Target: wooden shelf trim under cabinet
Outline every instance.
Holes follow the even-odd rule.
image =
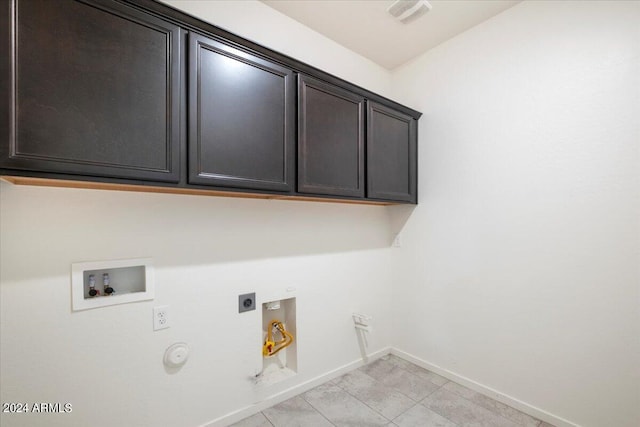
[[[401,204],[399,203],[369,200],[357,200],[287,195],[267,194],[223,191],[217,190],[205,190],[188,188],[152,186],[98,182],[65,180],[57,179],[1,175],[0,179],[15,185],[21,185],[51,187],[85,189],[106,190],[138,192],[191,195],[210,196],[238,198],[266,199],[273,200],[307,201],[331,203],[358,204],[363,205],[386,206]]]

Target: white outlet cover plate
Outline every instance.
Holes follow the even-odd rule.
[[[153,319],[154,331],[159,330],[166,329],[170,327],[169,305],[163,306],[157,306],[153,308]]]

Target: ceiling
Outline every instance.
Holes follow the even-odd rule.
[[[391,70],[460,33],[517,4],[521,0],[428,0],[432,7],[429,12],[405,24],[397,21],[385,11],[395,0],[261,0],[262,2],[348,48],[368,58],[383,67]]]

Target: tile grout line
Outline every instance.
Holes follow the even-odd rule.
[[[417,403],[420,403],[434,393],[439,390],[445,385],[452,381],[448,380],[441,385],[439,385],[430,380],[423,378],[412,372],[401,367],[401,366],[397,365],[392,362],[388,362],[397,368],[415,377],[430,383],[438,387],[432,391],[422,398],[418,400],[412,398],[401,391],[394,388],[390,387]],[[388,361],[388,359],[381,359],[380,360]],[[430,373],[431,371],[426,370]]]
[[[450,383],[456,384],[464,387],[463,385],[447,379],[444,383],[440,385],[407,369],[400,364],[396,364],[388,358],[384,359],[380,358],[379,360],[383,360],[403,372],[421,380],[433,384],[436,388],[420,399],[416,400],[395,387],[386,385],[383,381],[373,377],[360,368],[354,370],[367,377],[376,385],[398,393],[413,402],[413,405],[396,416],[391,419],[387,417],[341,385],[338,381],[339,377],[325,382],[317,386],[328,384],[335,386],[375,413],[379,415],[387,422],[387,426],[397,427],[394,420],[420,405],[430,411],[442,417],[456,426],[461,427],[461,425],[453,421],[443,414],[425,404],[426,400]],[[516,426],[520,426],[524,427],[526,424],[504,416],[496,410],[492,409],[474,401],[453,390],[445,388],[445,392],[452,394],[474,406],[489,412],[490,414]],[[306,393],[301,393],[297,395],[332,426],[338,426],[303,396]],[[504,403],[505,406],[530,417],[537,422],[533,427],[540,427],[544,422]],[[276,424],[262,411],[260,412],[272,427],[276,427]],[[433,372],[427,369],[406,361],[411,364],[423,369],[428,372]],[[491,400],[495,400],[489,396],[479,393]],[[346,376],[350,372],[341,375]]]
[[[461,395],[450,390],[446,389],[446,391],[451,393],[468,402],[475,406],[476,406],[489,412],[497,417],[501,418],[517,426],[522,426],[522,424],[516,422],[508,419],[495,412],[476,403],[469,399],[468,399]],[[435,409],[431,408],[426,405],[422,405],[429,409],[441,416],[448,419],[447,417],[440,413]],[[430,396],[426,396],[424,400],[425,400]]]
[[[333,426],[337,426],[329,419],[317,408],[310,402],[306,399],[304,398],[304,394],[306,393],[303,393],[299,395],[301,398],[319,414]],[[319,384],[322,385],[327,383],[322,383],[324,384]]]
[[[512,423],[521,426],[525,425],[505,417],[497,412],[489,408],[487,408],[469,399],[454,391],[445,388],[445,390],[454,394],[477,406],[487,410],[493,414],[508,421]],[[421,403],[434,393],[442,388],[449,383],[452,383],[460,385],[464,387],[463,385],[455,382],[456,381],[447,380],[446,382],[439,386],[439,388],[433,391],[433,392],[421,399],[419,403]],[[503,403],[506,406],[518,412],[537,420],[537,424],[533,427],[538,427],[542,424],[542,420],[540,420],[534,417],[508,405]],[[419,376],[401,366],[395,364],[393,365],[415,376]],[[497,402],[502,403],[482,393],[476,392],[481,395]],[[406,360],[398,356],[394,356],[396,357],[402,360]],[[411,362],[407,361],[409,363],[413,365],[418,366]],[[422,405],[431,410],[433,410],[425,405]],[[431,372],[433,372],[425,368],[421,368]],[[388,358],[386,359],[381,358],[381,360],[389,360]],[[390,357],[395,355],[391,354],[390,353]],[[438,415],[444,416],[443,415],[438,413]],[[447,419],[449,418],[443,417]]]
[[[395,420],[401,416],[403,415],[410,410],[414,408],[421,403],[419,403],[419,402],[417,403],[401,413],[392,419],[391,422],[395,424],[394,420]]]
[[[432,395],[444,387],[444,385],[445,385],[451,381],[447,381],[447,382],[439,386],[422,399],[416,403],[417,404],[408,409],[398,416],[402,415],[411,409],[418,405],[420,405],[433,412],[457,426],[460,427],[460,425],[444,415],[428,407],[422,403],[425,400],[430,396]],[[437,385],[438,384],[432,383],[433,384]],[[404,370],[407,372],[409,371]]]
[[[276,427],[275,426],[263,411],[258,412],[263,415],[263,416],[272,427]]]
[[[418,378],[425,379],[423,380],[430,382],[438,387],[418,401],[417,401],[415,405],[408,409],[398,416],[398,417],[402,415],[417,405],[421,405],[427,409],[433,412],[449,421],[457,426],[460,425],[442,414],[426,406],[422,402],[435,393],[441,389],[447,384],[452,381],[448,380],[441,385],[439,385],[431,381],[421,377],[410,371],[392,362],[388,362],[405,372]],[[399,391],[403,395],[405,394]],[[408,395],[407,397],[411,399]]]
[[[405,397],[409,399],[413,402],[418,403],[420,402],[420,400],[416,400],[404,393],[400,390],[390,386],[385,385],[384,383],[366,373],[367,372],[359,371],[363,374],[367,376],[373,380],[375,382],[381,385],[386,388],[390,389],[401,394]],[[415,375],[405,370],[405,372],[407,372],[415,376]],[[398,367],[398,369],[403,369],[399,367]]]
[[[275,427],[275,425],[264,412],[265,411],[260,411],[260,412],[271,426],[274,427]]]
[[[361,373],[369,378],[376,383],[385,387],[393,390],[408,398],[410,400],[415,403],[415,404],[392,419],[388,418],[375,409],[370,406],[365,402],[361,401],[358,397],[354,395],[347,390],[340,386],[335,384],[340,388],[347,393],[377,413],[378,413],[390,422],[393,423],[394,418],[395,419],[417,405],[420,404],[421,400],[425,399],[431,394],[440,389],[443,386],[438,386],[438,388],[424,398],[419,401],[417,401],[398,390],[392,387],[387,386],[377,379],[372,377],[367,373],[358,368]],[[417,377],[418,376],[394,364],[398,368],[408,373]],[[438,385],[433,383],[431,384]]]
[[[493,410],[485,407],[471,400],[452,390],[446,389],[446,391],[451,393],[467,401],[474,405],[484,409],[499,417],[516,425],[521,426],[525,425],[505,417]],[[542,421],[536,418],[531,417],[538,421],[535,427],[539,427],[541,425]],[[516,410],[518,409],[513,408],[508,405],[504,404],[504,405],[517,411],[524,414],[523,412]],[[492,398],[481,393],[478,393],[490,399]],[[428,398],[428,396],[423,399],[424,400]],[[457,385],[458,383],[453,382]],[[447,382],[452,382],[451,380]],[[502,403],[497,401],[495,402]],[[443,386],[447,384],[445,383]]]
[[[344,388],[337,384],[333,384],[335,385],[346,393],[354,398],[379,415],[390,422],[392,422],[392,421],[377,410],[368,405],[366,402],[364,402]],[[374,381],[378,381],[376,380],[374,379]]]
[[[446,416],[440,413],[433,409],[428,407],[421,402],[420,402],[416,404],[422,406],[428,410],[432,412],[445,419],[453,424],[458,427],[462,427],[462,425],[452,420]]]
[[[392,419],[389,419],[378,411],[371,407],[347,390],[335,383],[335,385],[365,405],[391,422],[409,410],[413,408],[434,393],[442,388],[446,384],[451,381],[448,381],[441,385],[436,384],[429,380],[422,378],[415,374],[397,365],[393,364],[393,362],[389,362],[399,369],[407,373],[437,386],[438,387],[419,400],[415,400],[401,391],[395,388],[387,386],[377,379],[372,377],[358,368],[360,372],[368,377],[376,383],[399,393],[406,397],[414,403],[411,407],[396,416]],[[459,425],[443,415],[433,411],[434,412],[451,422],[457,426]],[[423,405],[421,405],[428,409],[433,410]]]
[[[471,403],[472,404],[484,409],[501,418],[507,421],[517,425],[523,426],[523,424],[519,423],[507,418],[495,411],[478,404],[454,391],[450,391],[449,389],[444,389],[449,392],[450,392]],[[450,380],[446,380],[448,381],[441,385],[436,389],[423,398],[418,401],[418,404],[420,404],[430,396],[439,390],[452,381]],[[392,362],[391,363],[398,368],[406,372],[419,378],[422,378],[417,375]],[[458,425],[458,424],[441,414],[423,404],[427,409],[431,410],[441,416],[455,424]],[[539,427],[542,422],[543,421],[535,419],[538,421],[535,427]],[[435,383],[425,379],[433,384]],[[405,394],[398,390],[396,390],[403,394]],[[384,358],[380,360],[385,360]],[[513,408],[514,409],[517,411],[517,409]],[[507,405],[506,406],[511,407]]]

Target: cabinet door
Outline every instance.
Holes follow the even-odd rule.
[[[368,187],[367,197],[395,201],[403,201],[417,203],[417,125],[416,120],[409,116],[374,102],[368,102],[367,162]]]
[[[189,122],[189,182],[200,184],[261,190],[292,191],[295,126],[295,84],[293,71],[206,37],[191,33],[190,37]]]
[[[35,171],[173,182],[179,181],[179,164],[180,32],[177,26],[112,0],[10,0],[1,4],[12,31],[0,33],[3,50],[9,53],[7,63],[3,58],[2,79],[10,83],[1,85],[4,123],[0,145],[0,167]]]
[[[342,89],[307,76],[299,75],[299,81],[298,192],[303,193],[357,197],[364,197],[364,98]]]

